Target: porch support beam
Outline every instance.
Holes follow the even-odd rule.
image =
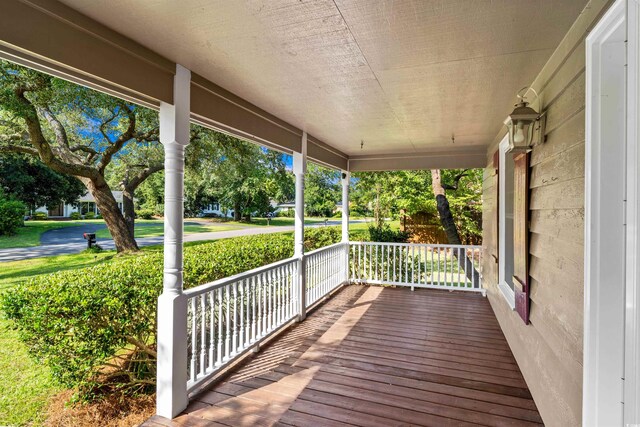
[[[306,316],[306,274],[304,250],[304,182],[307,165],[307,133],[303,132],[301,143],[301,152],[293,152],[293,169],[295,176],[296,185],[295,202],[294,245],[294,256],[298,258],[296,279],[297,283],[298,317],[301,322]]]
[[[349,256],[350,258],[349,230],[349,197],[350,175],[349,171],[343,170],[341,174],[342,188],[342,242],[344,245],[344,281],[348,283],[350,276],[349,267],[350,263]]]
[[[342,181],[342,242],[349,242],[349,196],[350,174],[349,172],[343,170],[341,175]]]
[[[173,92],[174,104],[160,103],[160,138],[165,150],[165,200],[164,241],[164,267],[163,292],[158,299],[158,333],[157,386],[156,411],[158,415],[171,419],[184,410],[188,405],[187,384],[187,300],[183,292],[183,246],[184,180],[184,151],[189,142],[190,96],[190,86],[191,72],[177,64]]]

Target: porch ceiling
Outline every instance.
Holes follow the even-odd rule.
[[[180,64],[298,128],[303,129],[350,156],[426,152],[487,146],[496,135],[520,88],[531,83],[585,5],[586,0],[445,0],[392,2],[364,0],[278,0],[243,2],[220,0],[147,1],[127,0],[61,0],[67,5],[171,60]],[[455,147],[450,141],[455,134]]]

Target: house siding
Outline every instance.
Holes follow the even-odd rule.
[[[486,255],[483,259],[483,274],[489,300],[534,398],[546,426],[576,426],[581,425],[583,358],[584,250],[584,187],[585,125],[585,39],[589,31],[608,7],[611,1],[591,1],[532,85],[539,93],[547,113],[546,142],[532,149],[530,165],[530,234],[529,257],[531,292],[530,325],[525,325],[517,313],[511,310],[498,288],[498,265],[493,255],[498,255],[497,196],[497,177],[493,164],[493,155],[504,133],[498,136],[488,151],[483,184],[483,247]]]

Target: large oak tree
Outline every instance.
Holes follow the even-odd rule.
[[[0,61],[0,152],[22,153],[38,158],[42,163],[56,172],[77,177],[93,196],[110,231],[118,252],[138,250],[132,231],[132,204],[126,207],[130,217],[125,219],[120,210],[106,178],[107,169],[118,156],[133,152],[141,147],[159,145],[157,113],[110,96],[4,61]],[[144,164],[137,167],[123,186],[125,193],[132,193],[136,186],[148,176],[162,168],[162,160],[155,157],[143,158]]]

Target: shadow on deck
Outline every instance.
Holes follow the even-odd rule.
[[[344,288],[301,323],[288,330],[223,380],[196,396],[182,415],[171,421],[156,416],[147,421],[143,426],[260,426],[283,425],[306,426],[384,426],[411,425],[434,426],[465,425],[518,426],[539,425],[543,422],[487,300],[478,294],[423,289],[412,292],[408,289],[352,285]]]

